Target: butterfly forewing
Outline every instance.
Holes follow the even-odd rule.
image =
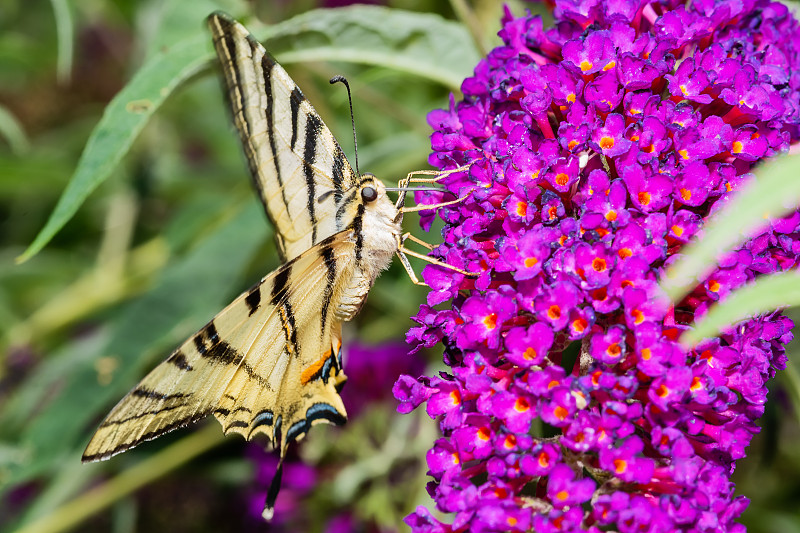
[[[249,439],[258,433],[266,433],[283,455],[289,442],[303,436],[311,425],[321,422],[343,423],[347,417],[337,390],[345,380],[340,365],[340,321],[333,320],[334,306],[343,284],[352,276],[356,238],[351,230],[346,230],[326,239],[269,275],[249,291],[241,295],[203,328],[184,343],[122,399],[101,424],[84,452],[83,461],[104,459],[212,413],[220,420],[226,433],[237,432]]]
[[[356,184],[356,177],[342,150],[328,128],[297,86],[285,71],[248,32],[244,27],[223,13],[213,13],[208,20],[217,54],[220,59],[235,123],[243,144],[252,175],[268,215],[275,227],[283,259],[291,259],[323,239],[343,229],[348,224],[340,215],[344,193]]]

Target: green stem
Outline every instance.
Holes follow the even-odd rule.
[[[484,36],[483,30],[479,21],[465,0],[450,0],[450,4],[456,15],[468,29],[481,55],[486,57],[488,49]]]
[[[784,379],[788,380],[789,385],[788,389],[794,409],[796,418],[800,421],[800,410],[797,408],[800,407],[800,374],[796,365],[792,363],[791,358],[787,363],[785,372],[783,373]]]
[[[97,486],[80,496],[56,509],[51,513],[23,526],[15,533],[59,533],[69,530],[91,516],[141,487],[173,470],[197,456],[211,449],[222,441],[222,436],[218,424],[209,424],[199,430],[106,482]]]
[[[70,83],[73,60],[73,49],[74,45],[73,30],[73,21],[69,6],[66,0],[51,0],[56,26],[57,40],[58,44],[57,51],[57,77],[59,84],[65,85]]]

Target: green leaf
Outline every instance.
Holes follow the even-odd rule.
[[[6,139],[13,153],[21,155],[28,151],[30,147],[29,141],[20,123],[6,107],[0,105],[0,135]]]
[[[797,208],[800,203],[800,181],[796,178],[800,165],[800,154],[775,158],[756,170],[756,179],[749,182],[715,215],[708,221],[701,239],[690,244],[681,252],[682,257],[669,268],[661,280],[661,287],[673,302],[678,302],[709,274],[714,267],[719,256],[730,250],[757,232],[767,223],[765,219],[776,219]]]
[[[471,72],[479,57],[466,30],[461,26],[435,15],[409,12],[374,6],[354,6],[349,8],[318,10],[302,14],[288,21],[256,32],[257,37],[271,36],[267,48],[283,62],[331,60],[378,65],[428,78],[454,88]],[[198,34],[152,56],[108,106],[102,118],[91,134],[74,174],[45,225],[18,261],[25,261],[41,250],[75,213],[90,193],[108,178],[153,114],[180,84],[209,64],[212,58],[210,38],[198,28]]]
[[[707,314],[682,335],[680,341],[687,348],[693,346],[702,339],[715,336],[724,328],[728,327],[749,317],[800,304],[800,273],[796,271],[788,271],[781,273],[760,277],[754,282],[734,291],[723,301],[712,306]]]
[[[147,6],[139,12],[144,19],[138,26],[139,33],[138,40],[146,45],[145,58],[154,57],[161,49],[170,47],[185,40],[197,37],[205,28],[205,20],[209,13],[220,8],[219,0],[193,0],[189,2],[182,0],[164,0]]]
[[[211,57],[207,40],[197,36],[158,54],[137,73],[128,85],[119,92],[107,107],[100,121],[91,134],[75,171],[47,222],[29,247],[16,261],[24,262],[41,250],[75,213],[84,201],[112,172],[154,112],[175,89],[178,85],[207,65]]]
[[[469,33],[463,26],[436,15],[411,12],[379,6],[356,5],[332,10],[316,10],[308,12],[271,27],[268,50],[283,63],[325,60],[377,65],[434,80],[454,90],[458,89],[463,79],[471,74],[480,57]]]

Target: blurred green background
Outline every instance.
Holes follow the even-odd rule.
[[[392,184],[411,170],[426,168],[430,131],[424,118],[429,110],[443,107],[484,51],[496,45],[502,5],[494,0],[397,0],[370,7],[337,7],[348,2],[298,1],[32,1],[0,0],[0,343],[0,528],[4,531],[272,531],[406,531],[401,518],[417,505],[428,505],[425,453],[438,433],[424,412],[397,416],[388,379],[383,396],[358,397],[358,389],[350,393],[359,411],[344,428],[316,427],[291,458],[299,481],[293,485],[287,468],[275,523],[268,527],[257,519],[273,460],[237,437],[223,439],[216,421],[175,432],[103,463],[81,465],[80,454],[99,420],[152,367],[235,296],[278,265],[269,225],[252,191],[245,161],[229,119],[203,18],[221,8],[245,23],[287,69],[326,121],[353,163],[350,121],[345,90],[327,83],[332,74],[346,74],[353,89],[360,166]],[[775,383],[761,432],[736,472],[739,491],[754,500],[744,519],[751,531],[800,531],[800,451],[797,415],[798,372],[793,367]],[[373,288],[366,308],[345,331],[345,345],[383,353],[395,351],[426,293],[411,283],[398,263]],[[429,374],[441,366],[438,353],[409,355],[408,371],[427,361]],[[52,240],[39,237],[37,254],[16,263],[46,224]],[[437,228],[426,236],[409,215],[404,226],[430,242],[438,242]],[[517,15],[525,8],[510,4]]]

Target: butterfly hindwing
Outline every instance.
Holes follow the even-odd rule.
[[[338,390],[345,380],[339,355],[341,321],[335,317],[335,306],[344,289],[342,285],[352,277],[357,239],[352,230],[345,230],[326,239],[269,275],[249,291],[242,294],[152,371],[121,400],[101,424],[84,452],[83,461],[101,460],[213,413],[220,420],[226,433],[237,432],[249,439],[259,433],[265,433],[283,455],[289,442],[303,436],[310,426],[320,422],[343,423],[347,417]]]
[[[208,17],[208,23],[223,71],[233,115],[255,183],[268,215],[274,225],[283,259],[291,259],[325,238],[343,229],[347,225],[340,215],[345,192],[354,188],[357,178],[338,143],[313,107],[287,73],[243,26],[224,13],[217,12]]]

